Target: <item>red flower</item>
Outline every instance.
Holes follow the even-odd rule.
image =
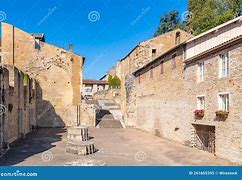
[[[193,112],[196,117],[200,117],[200,118],[204,117],[205,110],[201,109],[202,110],[196,110]]]

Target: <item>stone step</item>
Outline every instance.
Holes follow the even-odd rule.
[[[116,105],[111,105],[113,106],[109,105],[111,106],[102,105],[104,106],[100,106],[104,109],[116,108],[120,109],[120,106]]]
[[[109,119],[115,120],[112,114],[108,114],[104,115],[104,116],[99,118],[100,120],[104,120]]]
[[[110,103],[106,103],[103,105],[108,106],[120,106],[118,104],[109,102]]]
[[[91,141],[71,141],[67,143],[66,149],[66,153],[74,154],[77,155],[81,155],[83,156],[95,153],[98,150],[94,147],[94,143]]]
[[[100,121],[99,125],[98,123],[99,127],[100,128],[122,128],[122,123],[121,125],[120,121],[114,120],[109,119],[111,120],[104,120]]]

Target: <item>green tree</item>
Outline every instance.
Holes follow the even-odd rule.
[[[108,78],[108,82],[109,88],[112,88],[112,79],[113,79],[112,75],[109,75]]]
[[[111,75],[109,75],[108,80],[109,88],[120,88],[121,84],[121,81],[117,75],[116,74],[113,78]]]
[[[189,0],[188,3],[188,7],[189,13],[190,15],[187,23],[189,28],[194,35],[196,35],[206,31],[212,28],[230,20],[241,15],[241,12],[242,0]]]
[[[154,35],[155,36],[157,36],[168,32],[178,28],[185,30],[186,30],[186,26],[185,22],[183,22],[179,17],[179,13],[175,9],[164,14],[164,16],[161,16],[160,19],[160,24]]]
[[[121,81],[117,75],[116,74],[112,80],[112,87],[115,88],[120,88],[121,84]]]

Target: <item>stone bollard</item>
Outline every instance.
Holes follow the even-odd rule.
[[[67,137],[69,140],[69,141],[66,147],[66,152],[69,153],[79,155],[87,155],[95,153],[97,151],[94,146],[94,142],[90,141],[88,133],[88,128],[85,126],[73,126],[68,128],[68,133]]]

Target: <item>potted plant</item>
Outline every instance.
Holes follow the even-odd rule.
[[[201,109],[197,109],[199,110],[196,110],[193,112],[195,117],[198,118],[203,118],[205,113],[205,110]]]
[[[216,116],[224,119],[228,118],[229,112],[227,111],[219,110],[215,112]]]

